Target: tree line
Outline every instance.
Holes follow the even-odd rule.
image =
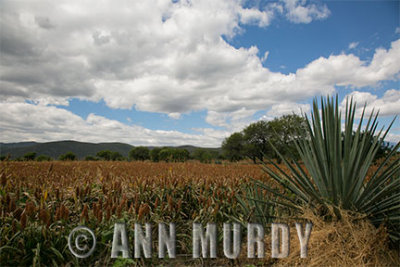
[[[184,162],[191,159],[194,159],[204,163],[218,162],[223,159],[222,155],[217,151],[201,148],[197,148],[191,153],[186,149],[182,148],[160,147],[162,148],[157,147],[152,149],[142,146],[138,146],[131,149],[126,158],[120,153],[115,151],[105,150],[97,152],[95,156],[91,155],[86,156],[84,160],[89,161],[95,161],[99,160],[108,161],[127,161],[131,160],[140,161],[144,161],[149,160],[155,162],[163,161],[168,162]],[[15,159],[15,161],[52,161],[54,159],[46,155],[39,155],[38,157],[36,152],[29,152],[20,157]],[[74,161],[79,159],[73,152],[68,152],[59,156],[57,160],[66,161]],[[1,160],[6,160],[7,156],[1,156]]]
[[[107,150],[99,151],[95,156],[89,155],[84,158],[88,161],[100,160],[109,161],[126,161],[131,160],[142,161],[149,160],[155,162],[163,161],[168,162],[183,162],[192,159],[205,163],[215,162],[219,164],[222,160],[237,161],[250,158],[255,164],[259,160],[263,161],[266,157],[272,159],[276,159],[280,164],[280,158],[277,153],[281,154],[286,158],[299,159],[299,157],[294,140],[299,139],[307,138],[307,123],[305,118],[294,114],[279,117],[269,121],[262,120],[252,123],[239,132],[233,133],[222,142],[222,153],[216,150],[198,148],[190,153],[186,148],[157,147],[152,149],[142,146],[132,148],[126,158],[118,152]],[[36,156],[36,152],[29,152],[22,157],[15,159],[19,161],[49,161],[53,159],[46,155],[42,155]],[[376,159],[383,157],[390,151],[389,143],[385,143],[377,150]],[[73,152],[68,152],[59,156],[58,160],[77,160],[77,156]],[[3,155],[0,160],[7,159]]]
[[[266,121],[262,120],[249,125],[239,132],[235,132],[224,140],[222,144],[222,149],[225,158],[231,161],[238,161],[246,158],[250,158],[255,163],[259,160],[263,161],[265,158],[274,159],[280,164],[281,158],[278,153],[289,159],[299,160],[300,156],[296,147],[295,140],[308,138],[306,127],[308,128],[306,118],[294,114],[292,115],[285,115],[270,121]],[[385,157],[390,152],[391,148],[389,142],[384,142],[378,148],[375,156],[375,160]],[[359,138],[355,138],[353,132],[353,142],[360,142],[367,133],[362,132]],[[344,139],[342,135],[342,143]]]

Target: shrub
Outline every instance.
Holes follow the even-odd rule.
[[[203,163],[211,163],[212,157],[211,153],[205,149],[198,148],[200,149],[196,149],[193,153],[193,158],[198,160]]]
[[[160,148],[153,148],[150,152],[150,157],[151,161],[156,162],[158,162],[160,160],[159,155],[159,154],[162,149]]]
[[[125,160],[125,157],[118,152],[112,152],[111,155],[111,160],[114,161],[121,161]]]
[[[60,155],[59,160],[66,161],[73,161],[77,159],[76,155],[72,152],[67,152],[67,153]]]
[[[186,149],[174,148],[176,149],[172,149],[173,160],[176,162],[183,162],[189,159],[190,154],[188,150]]]
[[[165,161],[168,162],[183,162],[189,159],[190,154],[187,149],[173,148],[163,148],[158,154],[159,160]]]
[[[132,149],[129,153],[129,158],[134,160],[138,160],[142,161],[150,159],[149,149],[146,147],[139,146]]]
[[[24,153],[23,159],[24,157],[24,160],[28,161],[32,161],[35,160],[36,156],[36,152],[29,152],[25,154]]]
[[[85,160],[88,161],[96,161],[99,159],[93,156],[89,155],[85,157]]]
[[[173,160],[172,156],[173,152],[171,148],[165,148],[161,149],[161,150],[158,155],[159,155],[159,160],[168,162]]]
[[[96,156],[102,159],[107,161],[111,160],[112,154],[112,152],[108,150],[103,150],[98,152],[97,152]]]
[[[50,161],[53,159],[49,156],[45,155],[39,155],[36,159],[36,161],[40,162],[45,161]]]

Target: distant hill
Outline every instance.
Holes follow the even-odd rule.
[[[16,158],[21,157],[25,154],[29,152],[35,152],[39,155],[47,155],[55,159],[57,159],[60,155],[70,151],[77,155],[78,159],[83,159],[89,155],[95,156],[97,152],[103,150],[107,150],[114,151],[118,152],[124,156],[128,156],[129,151],[134,147],[128,144],[118,143],[97,143],[99,144],[73,141],[55,141],[57,142],[40,143],[32,142],[10,143],[0,143],[0,155],[6,155],[10,154],[12,158]]]
[[[0,155],[3,156],[10,154],[12,159],[14,159],[22,156],[29,152],[35,152],[39,155],[47,155],[55,159],[69,151],[73,152],[79,159],[83,159],[89,155],[95,156],[98,151],[107,150],[118,152],[127,158],[129,152],[134,146],[122,143],[90,143],[74,141],[57,141],[55,142],[40,143],[34,142],[4,143],[0,143]],[[198,148],[194,146],[187,145],[185,146],[180,146],[177,148],[187,149],[191,153]],[[220,148],[207,148],[210,150],[220,151]],[[155,147],[148,147],[149,149],[153,149]]]
[[[185,145],[183,146],[178,146],[175,148],[185,149],[189,151],[191,153],[192,153],[197,149],[199,149],[199,147],[189,145]],[[205,149],[210,151],[214,151],[221,152],[221,148],[202,148],[200,149]]]

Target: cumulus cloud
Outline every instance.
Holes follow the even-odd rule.
[[[273,17],[273,10],[271,10],[261,11],[256,8],[242,8],[240,9],[239,10],[240,18],[240,22],[244,24],[253,24],[257,25],[261,27],[265,27],[269,25]]]
[[[243,107],[231,112],[221,112],[209,111],[206,117],[206,122],[212,125],[225,127],[227,129],[231,132],[240,130],[252,121],[252,116],[258,111],[255,109],[248,109]]]
[[[354,91],[346,96],[343,100],[341,104],[341,109],[345,111],[346,103],[346,99],[350,100],[351,98],[356,102],[357,106],[356,112],[355,114],[356,118],[360,118],[364,109],[365,104],[366,105],[365,112],[364,116],[369,117],[369,116],[373,110],[375,115],[379,110],[379,117],[386,116],[391,117],[390,122],[396,116],[400,115],[400,89],[389,89],[380,97],[376,95],[369,92]],[[396,143],[400,141],[400,128],[398,128],[399,119],[398,116],[395,120],[394,125],[398,127],[392,127],[385,139],[385,141],[389,142]],[[384,125],[380,124],[381,126],[385,126]],[[387,127],[388,124],[385,125]]]
[[[67,105],[72,97],[96,102],[102,100],[111,108],[135,109],[143,111],[164,113],[177,120],[182,114],[200,110],[207,110],[206,122],[230,130],[243,127],[258,110],[278,109],[280,103],[295,103],[316,95],[334,92],[338,84],[357,88],[373,85],[385,80],[398,78],[400,67],[400,40],[394,41],[389,49],[377,49],[371,61],[367,62],[351,54],[333,55],[316,59],[294,73],[285,74],[271,71],[261,65],[268,55],[258,58],[258,47],[236,48],[225,42],[225,38],[233,38],[241,32],[243,24],[251,24],[263,27],[269,26],[276,14],[281,14],[294,23],[304,23],[327,18],[330,13],[326,5],[299,1],[283,1],[269,4],[263,8],[244,7],[241,1],[230,0],[220,1],[207,0],[191,1],[122,1],[110,6],[109,2],[68,0],[49,1],[2,1],[1,30],[0,95],[5,104],[24,109],[27,100],[40,105],[34,105],[36,110],[42,108],[48,112],[48,104]],[[88,118],[82,121],[68,114],[72,120],[86,129],[92,127]],[[15,125],[26,122],[16,120]],[[271,115],[280,113],[272,111]]]
[[[357,104],[357,109],[356,116],[360,117],[365,104],[367,105],[365,110],[366,114],[370,114],[373,109],[376,113],[379,109],[380,116],[394,116],[400,114],[400,90],[392,89],[386,91],[382,97],[378,97],[377,95],[372,94],[369,92],[365,92],[355,91],[347,95],[344,99],[341,105],[343,109],[345,107],[346,99],[353,99]]]
[[[309,23],[313,20],[319,20],[326,19],[330,14],[329,8],[325,5],[308,4],[307,1],[301,0],[282,0],[282,1],[287,12],[286,17],[291,21],[295,23]]]
[[[385,140],[387,142],[389,142],[397,144],[397,142],[400,142],[400,133],[393,133],[389,132],[386,137]]]
[[[235,115],[234,111],[245,109],[248,114],[287,97],[301,95],[291,92],[295,76],[271,72],[262,66],[262,59],[257,57],[258,47],[236,49],[225,41],[222,36],[231,38],[241,31],[242,24],[253,24],[264,27],[269,25],[279,6],[268,5],[262,10],[255,7],[244,8],[239,1],[230,0],[222,1],[181,1],[174,3],[168,1],[122,2],[112,6],[104,2],[58,1],[27,2],[3,1],[3,15],[0,19],[2,31],[1,45],[2,49],[1,76],[2,98],[8,101],[29,100],[38,103],[67,105],[70,98],[77,98],[95,101],[103,99],[110,108],[135,108],[142,111],[167,113],[171,118],[179,118],[181,114],[196,110],[206,109],[211,113],[220,113],[219,117]],[[272,95],[276,97],[266,101],[261,100],[260,95]],[[309,90],[308,95],[316,92],[323,93],[326,89]],[[232,120],[241,120],[240,115]]]
[[[86,119],[84,119],[64,109],[51,106],[47,106],[24,103],[0,103],[0,108],[3,112],[0,114],[1,142],[15,142],[32,140],[40,142],[56,141],[61,140],[72,140],[91,142],[102,142],[108,140],[127,143],[135,145],[146,145],[150,146],[167,145],[171,145],[175,146],[180,145],[191,144],[202,147],[202,146],[215,147],[220,146],[222,139],[228,134],[226,132],[209,129],[198,129],[199,134],[187,134],[176,131],[150,130],[140,126],[134,125],[127,125],[117,121],[93,114],[89,114]]]
[[[386,80],[393,80],[397,79],[400,72],[400,39],[391,43],[391,48],[387,50],[383,48],[376,49],[372,59],[370,62],[363,61],[355,55],[351,54],[332,55],[327,58],[321,57],[311,62],[304,69],[299,69],[296,73],[298,80],[306,84],[317,84],[320,86],[330,86],[334,85],[343,86],[349,86],[357,88],[368,86],[375,86],[378,82]]]
[[[295,114],[300,115],[308,113],[312,110],[309,104],[304,104],[289,102],[283,102],[273,105],[267,113],[261,118],[264,120],[271,120],[277,117],[279,117],[285,115]]]

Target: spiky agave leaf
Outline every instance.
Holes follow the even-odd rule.
[[[313,110],[310,120],[306,115],[308,139],[295,140],[296,147],[306,170],[304,170],[297,161],[291,163],[276,151],[290,172],[286,172],[271,160],[270,162],[277,170],[264,163],[262,168],[286,190],[295,195],[295,199],[283,197],[270,190],[280,201],[279,205],[285,202],[290,206],[308,206],[315,209],[322,206],[328,209],[332,207],[335,215],[340,218],[340,208],[364,214],[377,226],[383,222],[387,225],[390,237],[396,241],[400,240],[399,222],[400,216],[400,157],[395,157],[400,146],[400,142],[392,148],[384,160],[378,165],[376,170],[370,178],[366,175],[374,161],[375,156],[379,148],[383,145],[384,140],[396,117],[386,130],[377,131],[378,124],[377,120],[379,112],[372,111],[364,128],[365,105],[356,129],[354,131],[356,106],[352,99],[347,99],[345,114],[344,130],[342,132],[342,116],[339,108],[338,98],[321,99],[321,111],[316,98],[313,103]],[[270,187],[256,182],[254,187]]]

